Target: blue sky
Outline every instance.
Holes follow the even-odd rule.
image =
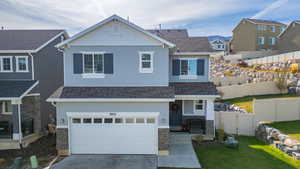
[[[125,18],[129,17],[130,21],[138,25],[148,29],[158,28],[158,24],[162,24],[162,28],[188,28],[190,35],[197,36],[219,35],[230,36],[231,31],[242,18],[251,18],[277,20],[287,24],[293,20],[300,20],[300,0],[158,0],[154,1],[144,0],[0,0],[0,25],[7,29],[66,29],[71,35],[80,31],[100,21],[105,18],[115,14]]]

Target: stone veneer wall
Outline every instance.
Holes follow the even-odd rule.
[[[208,136],[214,137],[215,133],[214,120],[206,120],[205,127],[206,125],[206,128],[205,135]]]
[[[69,147],[68,142],[68,129],[66,128],[57,128],[56,131],[56,149],[59,150],[68,150]]]
[[[161,150],[168,150],[169,148],[169,129],[167,128],[159,128],[158,131],[158,149]]]
[[[40,96],[26,96],[22,99],[21,110],[22,118],[33,118],[34,120],[34,132],[36,133],[40,133],[42,128],[41,127],[41,120],[40,103]]]

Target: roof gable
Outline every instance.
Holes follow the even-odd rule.
[[[57,47],[62,47],[67,44],[76,45],[146,45],[144,44],[153,45],[162,45],[164,44],[170,47],[174,47],[175,45],[168,41],[148,32],[136,25],[116,15],[110,17],[87,29],[75,35],[69,39],[57,45]]]

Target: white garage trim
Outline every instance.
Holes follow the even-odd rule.
[[[151,155],[154,151],[157,155],[158,151],[158,120],[159,112],[67,112],[68,120],[68,126],[58,126],[64,128],[69,128],[68,133],[68,140],[69,154],[72,154],[72,145],[71,136],[74,140],[74,138],[78,137],[78,132],[76,137],[72,133],[72,128],[77,129],[81,129],[77,127],[84,126],[88,128],[93,126],[97,126],[109,127],[106,129],[110,129],[112,127],[117,126],[121,127],[120,129],[124,126],[124,131],[128,130],[128,129],[132,131],[130,128],[134,129],[133,131],[140,130],[144,127],[150,126],[148,127],[153,128],[157,132],[155,137],[150,137],[154,138],[154,142],[150,142],[155,144],[155,148],[153,144],[152,144],[150,149],[141,149],[130,151],[126,150],[126,145],[124,151],[126,152],[133,153],[137,152],[138,153],[151,152]],[[85,149],[79,149],[77,148],[75,153],[81,153],[85,152]],[[117,151],[113,149],[109,150],[99,150],[100,152],[103,151],[115,153]],[[90,146],[86,151],[88,153],[94,153],[98,150],[91,151],[91,147]],[[111,122],[105,123],[105,119],[111,119]],[[83,119],[88,119],[88,123],[83,123]],[[73,119],[78,119],[77,122],[73,123]],[[116,119],[121,119],[121,123],[116,121]],[[125,120],[131,120],[130,124]],[[96,124],[95,120],[97,118],[98,122]],[[77,141],[79,145],[81,143]],[[122,154],[122,151],[119,152]],[[119,130],[117,131],[123,131]],[[145,130],[146,131],[149,129]],[[110,137],[105,137],[108,138]],[[129,137],[132,138],[134,137]],[[111,139],[114,140],[116,139]],[[105,145],[105,140],[104,143]]]

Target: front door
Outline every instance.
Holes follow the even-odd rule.
[[[172,131],[172,129],[178,130],[176,129],[181,130],[182,124],[182,101],[180,100],[176,100],[175,102],[171,102],[169,107],[169,121],[170,119],[169,123]]]

